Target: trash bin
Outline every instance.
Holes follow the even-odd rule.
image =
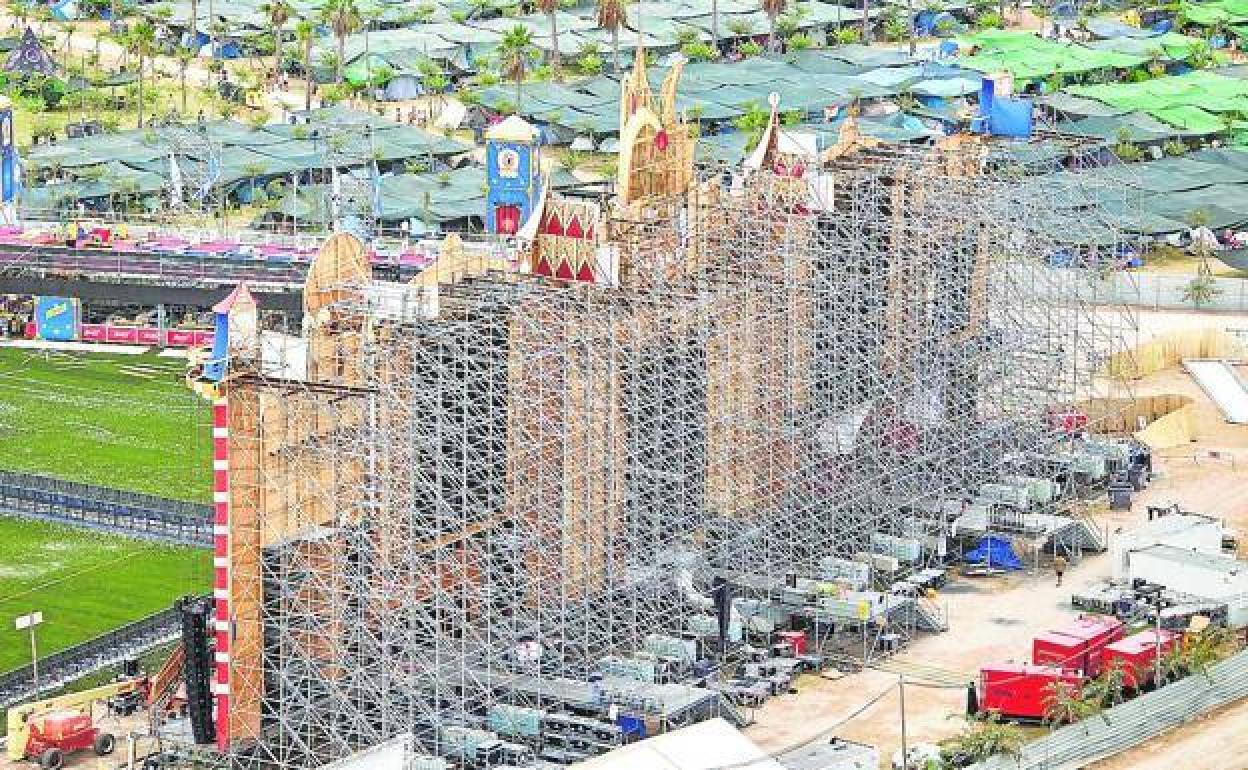
[[[1111,510],[1120,511],[1130,511],[1132,506],[1133,485],[1129,482],[1113,482],[1108,487],[1108,492],[1110,507]]]

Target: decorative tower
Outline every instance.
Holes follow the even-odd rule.
[[[519,117],[512,116],[491,128],[486,134],[487,208],[485,222],[487,232],[513,236],[520,230],[533,212],[541,195],[542,183],[537,129]]]

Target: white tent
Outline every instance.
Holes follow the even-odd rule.
[[[784,770],[783,766],[769,756],[754,743],[722,718],[715,718],[618,748],[607,753],[573,765],[571,770],[684,770],[708,770],[729,766],[736,770]]]

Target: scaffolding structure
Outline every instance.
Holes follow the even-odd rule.
[[[221,144],[210,136],[203,122],[188,123],[169,122],[156,126],[155,131],[168,149],[169,172],[166,176],[168,210],[176,214],[193,214],[217,220],[221,220],[224,193],[222,183],[223,173]]]
[[[1098,275],[1118,258],[1125,191],[1093,188],[1076,172],[1023,177],[985,145],[920,151],[863,148],[811,168],[772,152],[758,169],[711,169],[613,209],[601,245],[619,266],[615,281],[561,281],[534,275],[523,259],[450,272],[439,285],[373,282],[359,245],[337,235],[309,274],[306,355],[296,363],[237,354],[229,378],[231,632],[229,734],[236,766],[309,769],[408,732],[428,755],[454,755],[449,728],[484,726],[498,705],[544,710],[615,703],[672,724],[705,716],[706,702],[676,686],[631,687],[603,673],[611,659],[660,650],[667,640],[702,637],[697,655],[731,660],[732,648],[718,649],[713,587],[726,581],[733,598],[727,620],[745,640],[760,628],[749,615],[802,578],[824,579],[830,560],[885,553],[898,541],[923,543],[920,565],[940,560],[960,502],[1004,477],[1053,478],[1078,439],[1052,417],[1086,400],[1122,396],[1102,362],[1131,345],[1131,316],[1088,297]],[[836,618],[841,628],[897,629],[897,617],[885,602]]]

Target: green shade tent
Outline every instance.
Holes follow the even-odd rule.
[[[1171,32],[1151,37],[1120,37],[1086,43],[1087,47],[1096,50],[1108,51],[1149,58],[1156,56],[1162,60],[1178,61],[1187,60],[1196,49],[1207,47],[1207,43],[1201,39]]]
[[[1221,75],[1214,71],[1201,70],[1178,76],[1166,77],[1134,83],[1120,83],[1070,87],[1065,90],[1073,96],[1092,99],[1120,109],[1143,111],[1178,129],[1196,135],[1209,135],[1227,131],[1227,126],[1215,113],[1248,112],[1248,81]]]
[[[1074,75],[1101,70],[1127,69],[1142,65],[1149,60],[1144,56],[1086,47],[1077,43],[1056,41],[1038,37],[1033,33],[1014,30],[986,30],[958,39],[960,51],[976,51],[975,55],[963,55],[956,60],[960,66],[980,72],[1008,71],[1018,80],[1028,81],[1045,78],[1054,74]]]

